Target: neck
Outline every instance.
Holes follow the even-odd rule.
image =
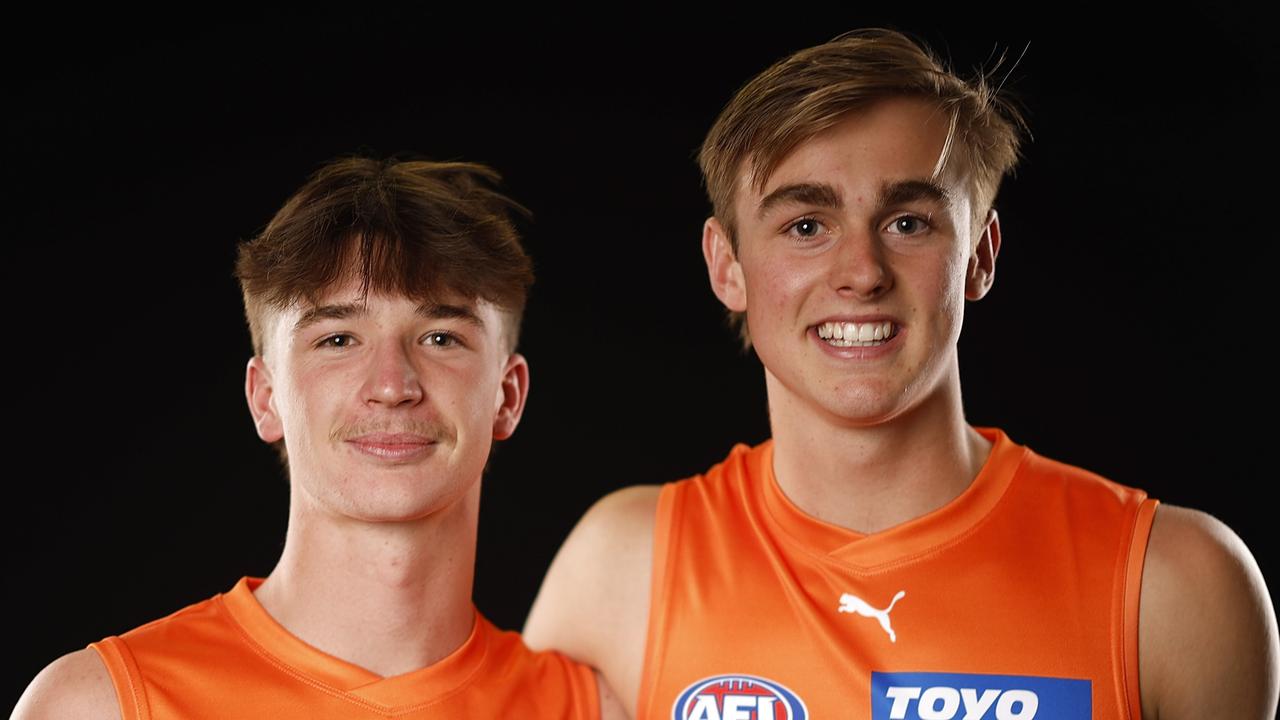
[[[315,506],[294,481],[291,493],[290,519],[284,550],[279,563],[254,594],[267,612],[288,631],[311,646],[384,677],[401,674],[434,664],[461,646],[470,635],[475,618],[472,596],[480,482],[476,482],[461,499],[425,518],[408,522],[364,522],[334,515]]]
[[[829,523],[864,533],[878,532],[936,510],[960,495],[979,473],[992,445],[964,421],[957,367],[953,367],[939,389],[914,408],[885,422],[859,426],[802,402],[766,371],[774,449],[774,470],[780,487],[790,500],[805,513]]]

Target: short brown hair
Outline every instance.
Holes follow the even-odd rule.
[[[254,353],[262,357],[265,350],[265,319],[268,311],[282,311],[300,299],[315,302],[323,291],[343,279],[353,265],[360,273],[362,293],[377,292],[402,295],[419,302],[436,301],[446,292],[489,301],[506,312],[505,334],[509,349],[514,351],[533,271],[513,223],[512,210],[527,216],[529,211],[492,188],[501,179],[494,169],[475,163],[347,157],[323,165],[283,206],[259,235],[240,244],[235,273],[240,282]],[[282,440],[272,443],[287,471],[287,450]]]
[[[976,234],[993,202],[1004,174],[1011,172],[1019,157],[1020,131],[1027,128],[1021,112],[979,73],[972,82],[961,79],[934,57],[927,47],[896,31],[876,28],[846,32],[824,44],[802,50],[778,62],[744,85],[719,115],[701,146],[698,158],[713,211],[728,234],[733,250],[737,251],[737,219],[734,212],[735,191],[740,172],[746,167],[753,187],[762,190],[769,177],[797,146],[839,122],[845,114],[889,97],[913,96],[933,99],[952,114],[946,161],[957,154],[967,170],[973,203],[971,226]],[[730,312],[730,323],[738,329],[745,347],[750,347],[749,331],[742,313]]]
[[[501,179],[495,170],[477,163],[383,160],[348,156],[324,165],[287,201],[259,235],[240,244],[235,273],[240,281],[254,352],[264,354],[264,319],[267,309],[282,311],[300,299],[314,300],[322,291],[339,281],[352,265],[360,270],[362,290],[402,295],[418,301],[436,300],[442,291],[491,302],[508,313],[507,341],[513,350],[518,339],[519,324],[533,278],[532,263],[523,249],[510,213],[514,210],[526,215],[529,211],[492,188]]]

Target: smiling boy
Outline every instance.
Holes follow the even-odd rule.
[[[592,671],[556,654],[530,652],[515,633],[497,631],[471,601],[481,476],[493,442],[511,436],[521,418],[529,386],[528,362],[514,350],[532,270],[509,215],[517,206],[491,187],[498,176],[484,165],[345,159],[322,167],[284,206],[260,235],[242,245],[237,266],[254,350],[246,371],[245,394],[259,437],[279,448],[290,478],[290,510],[282,558],[267,578],[242,578],[230,591],[55,661],[32,682],[14,714],[20,718],[476,717],[595,718],[599,711]]]
[[[1232,531],[1206,514],[1156,503],[1145,493],[1038,455],[995,428],[974,428],[965,421],[956,351],[966,302],[979,300],[991,289],[1003,236],[993,203],[1001,179],[1017,161],[1021,118],[981,80],[966,84],[898,32],[857,31],[784,59],[744,86],[715,121],[699,157],[715,214],[704,224],[702,243],[710,284],[764,365],[772,438],[756,447],[736,446],[725,461],[699,476],[663,486],[627,488],[601,500],[580,522],[555,560],[525,627],[530,646],[557,648],[599,669],[637,718],[686,720],[721,718],[1130,718],[1273,717],[1278,689],[1275,614],[1257,565]]]

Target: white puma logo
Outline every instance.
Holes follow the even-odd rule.
[[[881,626],[889,636],[891,641],[896,643],[896,635],[890,624],[889,614],[898,600],[905,596],[905,591],[898,591],[887,608],[882,610],[874,608],[857,596],[847,593],[843,593],[840,598],[840,606],[837,611],[844,613],[856,613],[864,617],[876,618]]]

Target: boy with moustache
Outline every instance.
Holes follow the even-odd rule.
[[[266,579],[243,577],[230,591],[57,660],[38,675],[18,704],[15,717],[137,718],[468,717],[596,718],[600,706],[592,671],[555,653],[532,653],[515,633],[498,631],[471,603],[481,476],[493,442],[511,436],[521,418],[530,382],[527,362],[515,349],[532,269],[510,217],[517,205],[493,188],[498,175],[481,164],[344,159],[325,166],[291,197],[259,236],[241,245],[237,266],[254,352],[246,369],[245,395],[260,438],[278,447],[290,477],[290,512],[282,559]]]
[[[702,246],[712,288],[764,365],[773,438],[755,447],[740,446],[703,475],[658,487],[630,487],[604,498],[585,515],[554,561],[525,628],[532,647],[554,647],[598,668],[636,718],[687,720],[721,718],[1129,718],[1274,717],[1278,683],[1276,618],[1257,564],[1232,531],[1205,513],[1166,505],[1087,471],[1039,456],[998,429],[969,426],[962,408],[957,349],[965,302],[980,300],[991,287],[1003,236],[993,204],[1001,179],[1017,162],[1021,117],[981,79],[966,83],[899,32],[855,31],[780,61],[743,86],[714,124],[698,156],[715,214],[704,224]]]

